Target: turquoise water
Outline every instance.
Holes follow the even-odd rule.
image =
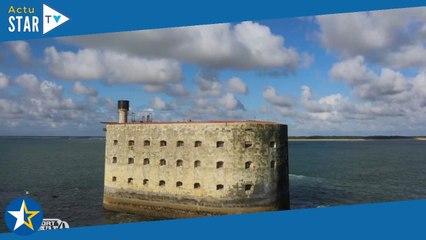
[[[353,204],[426,198],[426,142],[406,140],[402,141],[387,141],[347,142],[289,142],[291,209],[324,207]],[[3,219],[4,209],[13,198],[28,196],[39,202],[43,208],[45,218],[59,218],[68,222],[71,227],[130,222],[148,220],[144,216],[106,211],[102,207],[102,202],[104,159],[104,139],[24,138],[0,138],[0,232],[6,231]]]

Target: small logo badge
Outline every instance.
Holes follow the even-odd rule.
[[[65,221],[63,221],[59,219],[54,218],[50,218],[48,219],[44,219],[42,224],[39,230],[49,230],[64,229],[69,228],[69,224]]]
[[[19,235],[29,235],[37,231],[40,227],[42,223],[43,219],[43,212],[40,206],[37,202],[30,198],[17,198],[10,203],[7,207],[5,213],[5,221],[7,226],[9,230]]]
[[[44,4],[43,5],[43,34],[45,34],[50,31],[68,21],[70,19],[69,18],[55,10]]]

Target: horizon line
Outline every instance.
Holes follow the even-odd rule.
[[[296,135],[292,136],[288,136],[288,138],[375,138],[383,137],[386,138],[426,138],[426,135]],[[54,138],[105,138],[105,136],[95,135],[0,135],[0,138],[17,137],[28,138],[32,137],[33,138],[39,137]]]

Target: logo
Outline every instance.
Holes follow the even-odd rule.
[[[55,28],[61,25],[69,20],[69,18],[55,10],[44,4],[43,5],[43,34],[45,34]]]
[[[62,229],[69,228],[69,224],[65,221],[59,220],[61,219],[57,219],[51,218],[53,219],[44,219],[42,225],[41,225],[39,230],[49,230]]]
[[[30,33],[39,32],[40,28],[39,27],[40,22],[39,17],[38,11],[41,11],[38,8],[29,6],[17,6],[11,5],[8,10],[9,18],[9,26],[8,28],[9,32]],[[42,21],[43,23],[43,34],[45,34],[61,25],[69,20],[69,18],[61,13],[50,7],[44,4],[43,5]]]
[[[29,235],[37,231],[40,227],[42,223],[43,219],[43,212],[40,206],[37,202],[30,198],[17,198],[10,203],[7,207],[4,216],[6,224],[10,231],[22,236]]]

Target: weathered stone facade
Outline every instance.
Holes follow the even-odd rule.
[[[222,122],[161,122],[139,123],[107,123],[105,165],[104,208],[117,211],[137,212],[154,217],[169,218],[276,210],[289,208],[288,157],[287,126],[270,122],[248,121]]]

